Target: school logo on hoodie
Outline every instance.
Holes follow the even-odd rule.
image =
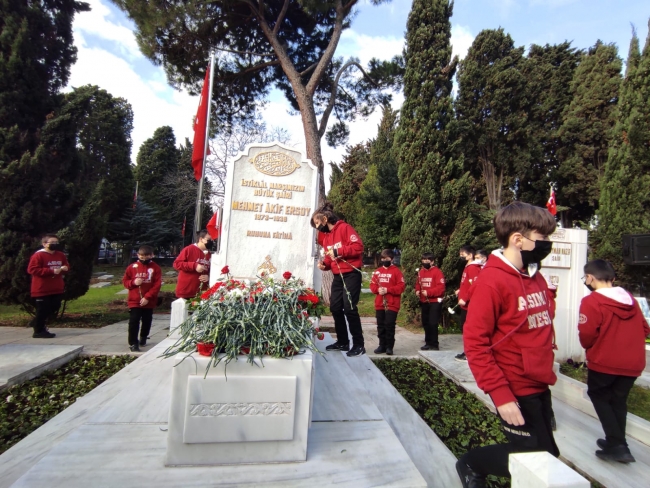
[[[579,316],[579,324],[582,325],[586,323],[587,323],[588,320],[586,315],[582,313]]]

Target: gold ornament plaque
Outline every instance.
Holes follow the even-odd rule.
[[[300,168],[300,165],[291,157],[283,153],[277,152],[266,152],[257,154],[254,158],[248,161],[253,164],[257,170],[264,174],[271,176],[286,176],[292,174],[295,170]]]
[[[262,274],[266,274],[271,275],[277,272],[277,268],[275,267],[271,261],[271,257],[269,254],[265,259],[264,263],[258,267],[258,271],[260,271],[261,269]]]

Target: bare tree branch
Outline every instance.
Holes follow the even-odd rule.
[[[247,68],[244,70],[239,72],[239,75],[257,71],[267,67],[280,64],[280,61],[276,59],[276,60],[263,63]]]
[[[359,63],[355,61],[347,61],[339,70],[336,75],[332,88],[328,105],[324,111],[319,125],[318,134],[322,138],[325,132],[330,114],[335,104],[340,78],[347,69],[352,66],[356,66],[362,73],[367,80],[376,87],[379,85],[373,80]]]
[[[278,33],[281,25],[287,12],[290,1],[291,0],[285,0],[284,4],[273,29],[273,36],[277,36]]]
[[[220,51],[236,54],[245,55],[251,55],[261,57],[268,57],[275,56],[275,53],[272,52],[268,53],[259,53],[248,51],[241,51],[223,48],[221,47],[216,47],[213,49]]]

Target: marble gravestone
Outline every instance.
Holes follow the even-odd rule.
[[[249,145],[227,169],[220,249],[212,257],[210,283],[214,284],[220,277],[220,270],[227,264],[231,274],[238,279],[252,279],[264,272],[279,280],[286,270],[304,280],[308,286],[319,289],[320,274],[316,267],[315,231],[310,225],[310,218],[316,208],[318,197],[318,169],[298,151],[277,143]]]

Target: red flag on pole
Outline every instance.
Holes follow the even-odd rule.
[[[203,166],[206,132],[209,98],[210,72],[210,68],[207,69],[205,77],[196,117],[193,124],[194,136],[193,141],[192,164],[194,171],[195,178],[198,182],[201,178],[203,173]],[[210,154],[208,146],[207,154]]]
[[[555,192],[553,188],[551,186],[551,191],[550,196],[546,204],[546,206],[548,210],[551,214],[555,216],[557,213],[557,207],[556,203]]]
[[[183,221],[181,233],[182,237],[185,237],[186,229],[186,217],[184,217],[184,221]]]
[[[221,230],[221,223],[219,217],[218,212],[216,212],[209,221],[206,227],[210,235],[213,240],[217,240],[219,238]]]

